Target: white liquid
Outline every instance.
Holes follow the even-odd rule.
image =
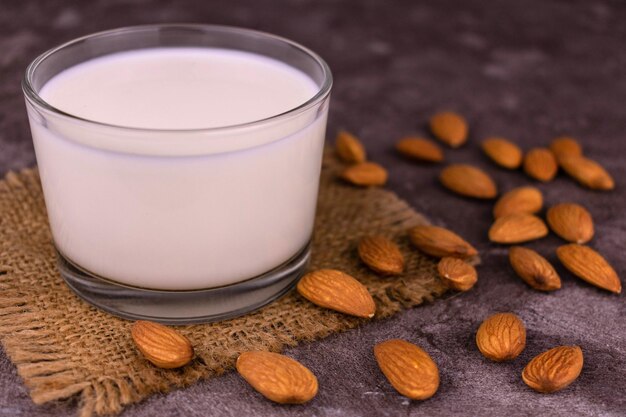
[[[40,115],[29,105],[29,116],[53,236],[58,249],[77,265],[95,274],[130,285],[163,289],[197,289],[227,285],[262,274],[288,260],[307,244],[312,232],[327,111],[326,103],[320,108],[312,108],[289,118],[227,131],[175,131],[149,132],[89,124],[51,114]],[[113,54],[77,65],[52,78],[39,93],[47,102],[67,113],[108,124],[142,128],[177,129],[210,128],[250,122],[284,113],[304,103],[320,89],[302,72],[277,61],[249,53],[207,48],[160,48]]]
[[[40,92],[40,96],[50,104],[66,112],[83,118],[122,126],[157,129],[196,129],[227,126],[259,120],[288,111],[302,104],[312,97],[318,89],[315,83],[303,73],[281,62],[262,56],[233,50],[197,48],[155,48],[114,54],[89,61],[68,69],[50,80]]]

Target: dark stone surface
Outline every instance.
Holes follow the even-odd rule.
[[[445,153],[448,161],[471,161],[495,175],[502,190],[532,182],[518,172],[505,172],[488,163],[476,146],[484,136],[495,134],[512,138],[526,148],[547,143],[555,135],[565,133],[581,138],[588,155],[603,162],[618,182],[614,193],[586,191],[561,175],[551,184],[541,185],[548,205],[563,201],[583,202],[596,220],[597,235],[592,245],[607,256],[622,277],[626,276],[626,192],[625,142],[626,122],[626,8],[623,3],[598,0],[574,1],[541,0],[485,2],[479,0],[405,1],[262,0],[210,1],[17,1],[4,0],[0,8],[0,172],[35,164],[19,84],[24,66],[41,51],[79,35],[123,25],[159,22],[200,22],[238,25],[274,32],[306,44],[327,59],[336,76],[328,132],[344,127],[357,132],[367,145],[371,158],[390,168],[390,187],[436,223],[455,229],[482,250],[479,284],[471,292],[408,311],[391,319],[287,351],[312,369],[320,379],[320,395],[307,406],[274,406],[255,393],[234,373],[165,395],[157,395],[128,409],[123,416],[223,416],[300,415],[304,416],[481,415],[580,415],[611,416],[626,415],[626,304],[624,296],[609,295],[574,278],[560,267],[564,288],[552,294],[535,293],[514,276],[507,263],[507,249],[489,243],[486,237],[492,203],[463,200],[443,190],[435,181],[439,166],[416,165],[399,158],[391,151],[395,140],[406,133],[425,133],[424,122],[432,112],[445,107],[459,111],[471,120],[471,141],[462,149]],[[371,353],[373,343],[394,337],[406,338],[428,350],[441,368],[441,387],[435,397],[423,403],[409,401],[395,393],[377,369]],[[538,395],[523,385],[519,374],[527,361],[541,351],[560,344],[580,344],[585,354],[585,365],[579,380],[561,393]],[[511,363],[494,364],[481,357],[472,339],[481,319],[498,310],[519,313],[528,328],[528,346],[519,358]],[[75,403],[33,406],[11,363],[0,353],[0,415],[74,415]],[[562,242],[552,236],[529,245],[555,261],[554,248]]]

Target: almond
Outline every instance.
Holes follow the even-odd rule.
[[[583,366],[583,354],[581,348],[577,346],[559,346],[542,353],[531,360],[524,369],[522,373],[522,379],[527,385],[536,391],[543,393],[552,393],[563,389],[576,380],[580,374]]]
[[[497,197],[497,186],[490,176],[480,169],[471,165],[461,164],[453,164],[443,169],[439,177],[442,184],[451,191],[464,196],[483,199],[490,199]]]
[[[431,117],[429,123],[430,129],[434,136],[451,147],[456,148],[466,142],[468,133],[468,126],[466,120],[458,114],[453,112],[440,112]]]
[[[271,401],[284,404],[301,404],[309,401],[316,396],[318,389],[318,381],[314,374],[302,364],[295,360],[280,354],[262,351],[249,351],[241,354],[237,359],[236,368],[238,372],[253,388]]]
[[[544,182],[551,181],[556,175],[558,168],[557,162],[554,156],[550,150],[545,148],[533,148],[525,156],[523,165],[525,173],[532,178]]]
[[[554,139],[550,145],[550,149],[558,160],[559,156],[569,155],[582,156],[582,149],[579,143],[573,138],[565,136],[561,136]]]
[[[501,167],[509,169],[515,169],[519,168],[522,162],[523,156],[522,150],[514,143],[504,138],[495,137],[493,138],[489,138],[483,141],[481,146],[484,153],[494,162]]]
[[[548,233],[548,229],[544,222],[537,216],[530,214],[511,214],[496,219],[489,231],[489,239],[493,242],[507,244],[520,243],[545,237]]]
[[[496,203],[493,210],[494,219],[511,214],[518,214],[522,213],[533,214],[541,210],[543,206],[543,196],[540,190],[535,187],[526,186],[513,189],[504,194]]]
[[[617,294],[621,293],[622,286],[618,275],[608,262],[597,252],[589,247],[576,244],[567,244],[556,249],[557,256],[563,265],[571,272],[575,275],[593,285]]]
[[[342,179],[355,185],[362,186],[378,186],[383,185],[386,183],[388,176],[387,172],[381,165],[371,162],[363,162],[351,166],[345,169],[340,175]]]
[[[443,162],[444,156],[442,149],[434,142],[428,139],[416,137],[408,137],[399,141],[396,145],[396,150],[403,155],[416,160],[430,162]]]
[[[409,230],[409,236],[411,241],[418,249],[427,254],[436,257],[451,257],[466,258],[474,256],[478,254],[477,250],[471,245],[453,232],[444,228],[433,226],[421,225],[423,226],[417,226]]]
[[[398,339],[392,339],[375,345],[374,354],[380,369],[391,384],[399,393],[411,399],[418,400],[424,400],[434,396],[439,386],[439,369],[428,353],[417,346],[404,340]]]
[[[511,360],[517,357],[524,350],[526,343],[526,330],[522,321],[517,315],[510,313],[499,313],[489,317],[482,322],[476,334],[476,344],[481,353],[487,358],[498,362]]]
[[[136,346],[146,359],[158,367],[167,369],[178,368],[183,366],[190,362],[193,356],[193,347],[188,339],[173,329],[157,323],[146,321],[136,321],[131,328],[131,336]]]
[[[475,267],[460,259],[452,257],[443,257],[438,264],[438,273],[443,282],[451,289],[459,291],[467,291],[473,287],[477,281],[477,273]]]
[[[612,190],[615,186],[614,181],[610,174],[599,164],[592,160],[582,156],[570,155],[564,155],[559,157],[559,164],[566,173],[582,185],[591,189],[600,190]]]
[[[355,136],[348,132],[342,130],[337,134],[335,145],[337,155],[344,163],[358,163],[365,162],[366,158],[366,153],[363,145]]]
[[[353,277],[338,270],[327,269],[323,269],[308,273],[301,279],[297,285],[297,290],[299,294],[316,305],[343,313],[364,318],[370,318],[374,316],[376,308],[375,302],[365,286]]]
[[[535,289],[542,291],[552,291],[561,288],[561,281],[559,275],[551,264],[542,256],[533,250],[526,248],[516,246],[509,249],[509,260],[515,272],[519,276],[530,286]]]
[[[400,250],[396,244],[387,238],[382,236],[370,236],[362,239],[359,244],[358,249],[359,256],[366,265],[376,272],[385,275],[396,275],[401,274],[404,270],[404,258]]]
[[[581,244],[590,241],[594,234],[594,224],[591,215],[583,206],[573,203],[562,203],[551,207],[547,212],[546,217],[549,226],[555,233],[567,241]]]

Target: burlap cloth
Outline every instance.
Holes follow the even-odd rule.
[[[27,387],[34,402],[39,403],[79,396],[81,416],[121,412],[124,405],[138,401],[154,393],[188,385],[200,379],[218,375],[232,368],[239,353],[246,350],[261,349],[277,351],[302,341],[318,339],[360,325],[365,321],[316,307],[293,292],[257,312],[239,318],[212,324],[181,326],[179,330],[190,339],[197,355],[192,363],[180,370],[160,370],[144,360],[134,347],[130,334],[131,322],[112,316],[86,304],[71,292],[57,272],[55,257],[37,170],[26,170],[19,173],[9,173],[0,185],[0,338],[8,355]],[[343,270],[359,278],[369,289],[378,304],[376,318],[388,317],[403,308],[412,307],[443,293],[445,289],[436,276],[435,262],[411,248],[405,232],[408,227],[427,221],[393,193],[382,189],[360,189],[338,182],[335,177],[339,165],[330,153],[326,152],[320,190],[311,268],[333,267]],[[397,278],[381,278],[371,273],[359,262],[355,248],[360,237],[375,233],[389,235],[400,245],[407,259],[407,273]]]

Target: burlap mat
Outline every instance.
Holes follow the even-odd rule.
[[[119,319],[87,305],[70,291],[57,272],[54,253],[38,176],[36,170],[26,170],[18,174],[9,173],[0,185],[0,338],[9,357],[15,365],[36,404],[79,395],[80,416],[121,412],[124,405],[138,401],[154,393],[188,385],[200,379],[218,375],[232,368],[239,352],[255,349],[280,350],[304,340],[314,340],[360,325],[364,321],[316,307],[293,292],[258,312],[234,319],[212,324],[184,326],[179,328],[193,343],[197,357],[190,365],[180,370],[160,370],[145,361],[134,347],[130,335],[130,321]],[[359,278],[374,296],[377,304],[377,318],[388,317],[403,308],[414,306],[443,293],[445,289],[436,277],[435,263],[410,247],[405,234],[407,227],[425,222],[424,218],[391,192],[380,189],[359,189],[338,182],[334,177],[339,165],[328,151],[324,163],[313,247],[312,268],[332,267],[343,270]],[[398,278],[381,278],[371,273],[359,262],[355,249],[358,238],[374,232],[394,237],[407,257],[407,272]]]

